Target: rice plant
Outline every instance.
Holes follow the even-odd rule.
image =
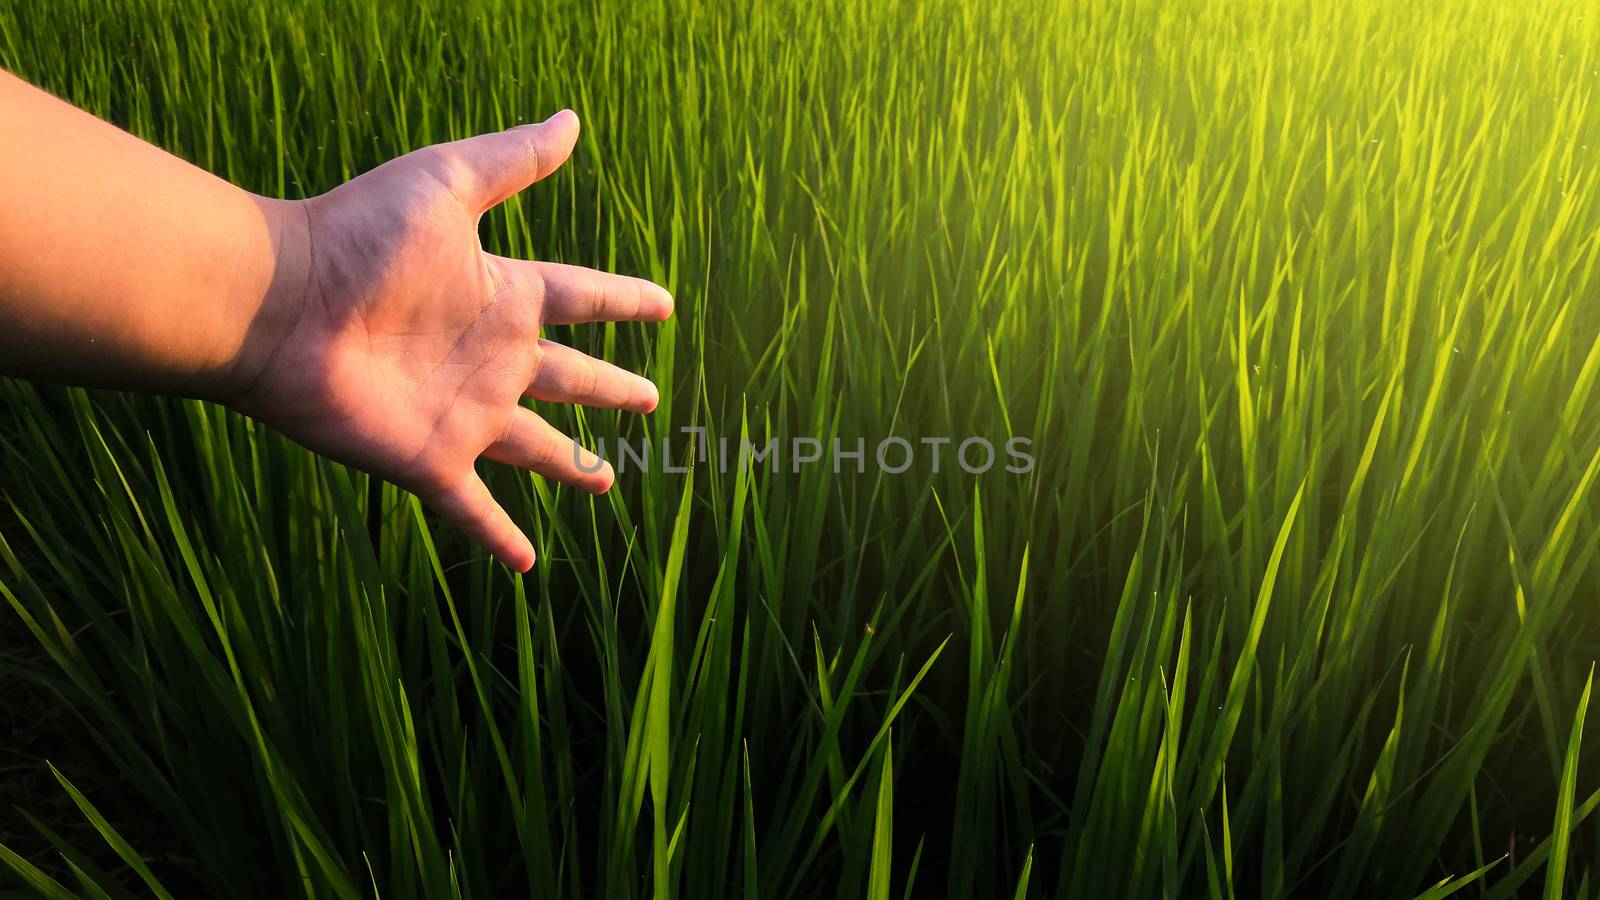
[[[540,549],[528,576],[498,567],[400,490],[311,455],[252,421],[201,403],[0,381],[0,686],[41,693],[66,713],[49,757],[19,763],[55,801],[0,818],[0,871],[22,892],[47,896],[433,897],[1597,897],[1600,783],[1589,711],[1600,598],[1600,11],[1558,2],[1322,0],[767,0],[414,0],[281,0],[13,0],[0,6],[0,66],[256,192],[308,197],[414,147],[576,109],[585,131],[570,166],[484,220],[486,249],[647,275],[676,294],[673,323],[560,328],[560,338],[654,377],[663,397],[653,417],[540,409],[592,445],[655,447],[602,499],[489,465],[482,472]],[[969,472],[957,454],[965,438],[1031,441],[1032,467]],[[776,440],[783,458],[723,466],[717,451]],[[916,454],[900,474],[873,457],[894,436]],[[816,440],[819,462],[792,461],[797,436]]]

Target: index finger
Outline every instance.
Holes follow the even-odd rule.
[[[573,265],[544,262],[524,262],[544,285],[544,322],[550,324],[579,324],[604,321],[663,321],[672,314],[674,303],[671,294],[664,288],[646,279],[608,273]]]

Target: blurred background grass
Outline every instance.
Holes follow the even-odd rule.
[[[631,471],[601,500],[501,469],[486,474],[542,552],[525,579],[495,566],[397,490],[317,459],[249,421],[201,404],[0,381],[0,670],[17,739],[4,777],[25,810],[7,819],[0,860],[27,892],[223,896],[1417,896],[1595,896],[1597,752],[1581,735],[1600,634],[1598,226],[1597,15],[1561,3],[1201,2],[587,2],[16,0],[0,8],[0,65],[253,191],[305,197],[416,146],[577,109],[585,135],[566,169],[484,220],[487,249],[646,274],[678,296],[674,323],[554,329],[556,337],[650,374],[664,389],[654,417],[541,409],[587,439],[665,439],[694,424],[727,439],[932,437],[1032,438],[1035,470],[973,476],[922,451],[910,472]]]

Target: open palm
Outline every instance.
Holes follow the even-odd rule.
[[[417,150],[298,205],[308,261],[305,283],[282,302],[298,305],[254,382],[235,405],[321,453],[384,477],[412,491],[513,568],[526,571],[534,562],[533,546],[493,498],[473,468],[480,455],[599,493],[611,487],[611,468],[519,403],[523,397],[645,412],[655,409],[658,392],[648,380],[538,336],[543,325],[606,321],[659,321],[670,315],[673,301],[664,289],[648,281],[559,264],[508,259],[483,252],[476,229],[481,214],[558,168],[568,157],[578,137],[578,118],[567,110],[545,122]]]

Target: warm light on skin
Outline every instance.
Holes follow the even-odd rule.
[[[538,336],[545,325],[611,321],[661,321],[673,312],[671,295],[649,281],[558,264],[487,255],[478,241],[477,223],[483,212],[550,174],[567,159],[580,134],[577,115],[565,110],[545,122],[417,150],[308,201],[275,200],[252,195],[0,72],[0,195],[8,198],[0,230],[0,352],[4,372],[82,384],[154,390],[222,402],[274,426],[311,449],[389,479],[421,496],[512,568],[525,571],[534,563],[534,548],[473,471],[479,456],[525,468],[597,493],[612,487],[612,467],[588,455],[574,456],[569,439],[519,402],[523,397],[648,413],[659,402],[655,386],[645,379]]]

